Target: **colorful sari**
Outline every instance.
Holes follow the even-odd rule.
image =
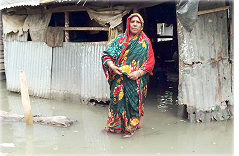
[[[147,82],[146,75],[153,75],[152,71],[154,67],[154,55],[150,40],[142,30],[143,28],[143,18],[138,14],[136,13],[129,16],[127,20],[126,30],[124,34],[121,34],[109,45],[108,49],[103,52],[102,61],[104,71],[110,85],[110,99],[109,110],[108,114],[107,127],[114,130],[123,131],[126,133],[133,133],[137,128],[139,124],[140,117],[144,115],[144,100],[147,94]],[[130,20],[133,16],[137,16],[140,18],[142,25],[142,29],[133,39],[129,40],[129,28]],[[139,70],[140,69],[148,73],[133,81],[127,77],[128,73]],[[122,76],[117,75],[110,70],[107,65],[107,61],[112,60],[115,65],[122,69]]]

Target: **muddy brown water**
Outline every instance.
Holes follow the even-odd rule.
[[[21,122],[1,122],[1,131],[0,156],[38,155],[103,155],[193,155],[234,155],[234,119],[226,121],[205,123],[190,123],[187,119],[182,120],[176,116],[177,110],[177,106],[175,103],[175,97],[170,96],[170,92],[157,92],[148,94],[145,106],[145,112],[143,130],[137,130],[134,136],[123,139],[122,134],[100,133],[106,123],[108,110],[106,105],[99,105],[101,104],[91,105],[82,104],[75,102],[67,102],[48,100],[30,96],[32,111],[32,115],[51,116],[65,116],[69,118],[78,120],[72,126],[65,128],[53,126],[35,124],[32,126],[27,126]],[[1,81],[0,96],[1,110],[17,114],[23,114],[20,94],[6,91],[6,82]],[[168,100],[173,103],[167,104]]]

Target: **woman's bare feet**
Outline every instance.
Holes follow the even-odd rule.
[[[142,129],[143,120],[143,116],[141,116],[139,120],[138,129],[142,130],[140,129]]]
[[[102,131],[102,132],[106,132],[117,133],[121,133],[121,129],[113,129],[109,127],[105,127]]]
[[[105,128],[101,130],[101,133],[105,133],[109,132],[110,128],[109,127],[105,127]]]
[[[131,133],[127,133],[123,134],[123,138],[129,138],[133,136],[135,132]]]

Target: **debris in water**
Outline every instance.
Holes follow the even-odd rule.
[[[172,98],[173,92],[169,91],[165,91],[164,94],[165,95],[158,95],[157,102],[158,100],[158,106],[157,104],[158,109],[162,109],[162,113],[163,112],[169,111],[167,110],[168,108],[167,104],[168,105],[173,105],[173,96]],[[171,107],[170,109],[172,109]]]
[[[33,117],[33,123],[44,124],[50,125],[63,127],[67,127],[71,126],[74,122],[77,122],[77,120],[73,120],[66,118],[68,117],[62,116],[58,116],[44,117],[40,117],[36,116],[38,117]],[[24,116],[22,115],[15,114],[11,114],[8,112],[7,112],[0,110],[0,121],[13,121],[24,122],[25,120]]]
[[[199,118],[195,121],[198,123],[201,123],[202,122],[201,118]]]
[[[0,146],[5,147],[15,147],[15,144],[13,143],[1,143]]]
[[[57,146],[52,149],[57,150],[58,150],[58,147]]]

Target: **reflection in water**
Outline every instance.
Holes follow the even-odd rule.
[[[29,155],[33,155],[34,153],[34,145],[33,141],[34,135],[33,130],[34,132],[33,127],[33,125],[26,125],[26,129],[25,133],[26,137],[26,150],[25,148],[26,154],[27,156]]]
[[[85,136],[87,152],[101,155],[111,155],[107,152],[110,151],[110,144],[109,139],[107,134],[100,133],[99,129],[103,129],[105,127],[102,127],[102,123],[99,123],[97,119],[102,118],[102,115],[94,112],[89,109],[87,109],[82,113],[83,123],[84,128],[85,127],[84,132],[85,130]],[[98,131],[95,130],[96,126],[98,130]]]

